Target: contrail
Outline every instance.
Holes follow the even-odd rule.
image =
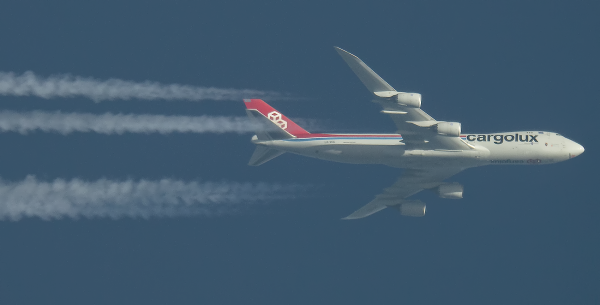
[[[187,182],[170,179],[164,179],[155,181],[145,180],[129,180],[119,181],[104,179],[93,181],[86,181],[75,179],[68,181],[59,179],[49,182],[40,181],[33,176],[27,176],[23,181],[15,182],[0,181],[0,220],[18,220],[25,217],[37,217],[47,220],[65,218],[100,218],[105,217],[116,219],[124,217],[140,218],[188,216],[209,216],[236,212],[251,203],[279,200],[293,197],[305,186],[259,183],[233,183]]]
[[[108,100],[128,100],[132,99],[151,100],[184,100],[191,101],[214,100],[231,100],[240,101],[245,98],[283,99],[287,98],[280,93],[269,91],[264,91],[248,89],[242,89],[203,87],[175,84],[164,84],[150,81],[136,82],[118,79],[99,80],[94,78],[68,75],[52,75],[48,77],[42,77],[28,71],[20,75],[10,72],[0,72],[0,95],[25,96],[35,96],[47,99],[62,97],[85,97],[97,102]]]
[[[115,114],[109,113],[101,114],[52,112],[38,111],[26,112],[0,111],[0,132],[17,132],[24,134],[37,131],[46,132],[55,132],[65,135],[75,132],[93,132],[103,134],[144,133],[156,133],[165,134],[177,132],[182,133],[252,133],[264,127],[254,123],[246,117],[224,116],[176,116],[137,114]],[[318,129],[319,124],[315,120],[307,119],[294,119],[305,126]]]
[[[185,133],[245,133],[254,132],[256,127],[247,117],[207,116],[174,116],[139,114],[114,114],[110,113],[100,114],[50,112],[38,111],[26,112],[0,111],[0,132],[17,132],[25,134],[35,131],[50,132],[56,132],[64,135],[76,132],[92,132],[104,134],[141,133],[157,133],[164,134],[176,132]]]

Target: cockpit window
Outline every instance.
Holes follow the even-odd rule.
[[[557,136],[562,136],[560,134],[556,133]]]

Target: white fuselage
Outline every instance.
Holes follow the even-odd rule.
[[[533,131],[522,131],[487,134],[463,134],[460,138],[474,148],[469,150],[422,150],[408,149],[401,136],[397,134],[363,134],[350,135],[334,134],[314,134],[308,137],[268,141],[260,141],[253,139],[254,144],[263,145],[283,151],[330,161],[357,164],[382,164],[399,168],[461,167],[466,168],[487,165],[530,165],[554,163],[567,160],[584,152],[582,146],[556,133]]]

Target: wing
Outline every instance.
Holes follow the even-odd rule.
[[[432,189],[444,184],[443,180],[447,179],[463,170],[463,168],[432,168],[430,169],[408,169],[404,171],[402,176],[390,187],[386,188],[382,193],[378,195],[369,203],[343,219],[349,220],[363,218],[382,210],[391,206],[400,206],[401,204],[409,202],[407,198],[425,189]]]
[[[390,115],[397,127],[397,132],[402,135],[405,143],[413,149],[432,149],[455,150],[466,150],[473,148],[458,137],[441,136],[434,130],[431,127],[439,123],[429,115],[419,108],[412,107],[399,104],[395,98],[396,94],[404,92],[398,92],[356,56],[340,48],[335,47],[336,50],[368,89],[375,97],[372,101],[379,104],[384,108],[381,112]]]

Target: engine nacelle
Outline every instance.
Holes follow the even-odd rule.
[[[437,132],[442,135],[453,136],[457,137],[460,136],[461,132],[461,124],[457,122],[439,122],[437,125]]]
[[[420,217],[425,216],[426,208],[426,204],[420,201],[411,201],[400,204],[399,208],[401,215],[406,216],[416,217]]]
[[[417,93],[408,93],[400,92],[402,93],[398,93],[396,97],[397,99],[398,104],[416,108],[420,108],[421,106],[421,94]]]
[[[463,197],[463,186],[457,183],[454,183],[450,184],[443,184],[438,187],[437,192],[439,196],[439,197],[443,198],[454,199],[462,199]]]

